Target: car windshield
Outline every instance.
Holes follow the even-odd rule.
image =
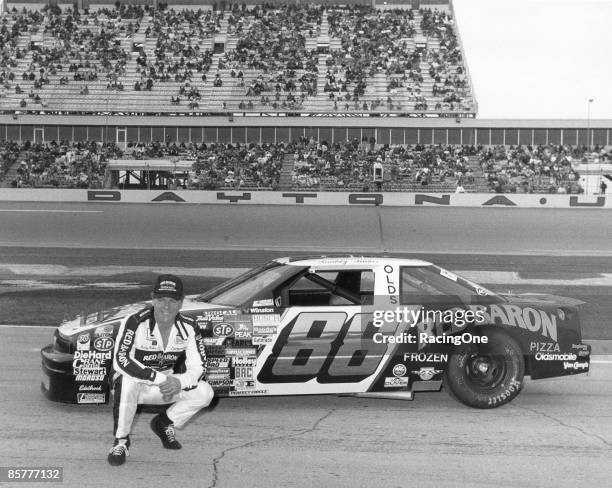
[[[219,305],[227,305],[235,307],[240,307],[262,293],[265,289],[269,289],[272,285],[283,282],[302,268],[281,264],[277,262],[272,262],[263,266],[250,270],[245,273],[222,284],[197,297],[196,300],[207,302]]]

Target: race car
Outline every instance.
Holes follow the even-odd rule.
[[[181,313],[195,318],[206,348],[206,379],[218,396],[240,396],[334,394],[412,399],[413,392],[446,389],[454,398],[473,408],[494,408],[508,403],[520,393],[527,375],[534,379],[585,373],[589,370],[590,346],[582,342],[577,300],[541,294],[500,295],[431,263],[423,260],[364,256],[280,258],[253,269],[202,294],[186,296]],[[113,350],[118,329],[129,316],[151,304],[143,302],[80,317],[62,324],[54,333],[53,343],[42,349],[43,390],[50,400],[72,403],[109,403]]]

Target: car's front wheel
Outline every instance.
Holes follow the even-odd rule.
[[[477,408],[493,408],[506,404],[516,397],[522,390],[525,367],[523,355],[519,344],[510,336],[502,330],[491,328],[484,333],[488,339],[487,344],[464,344],[457,347],[452,351],[444,376],[444,385],[451,395],[466,405]]]

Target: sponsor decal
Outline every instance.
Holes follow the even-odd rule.
[[[255,387],[255,382],[252,380],[234,380],[234,385],[236,389],[251,389]]]
[[[76,351],[74,355],[74,360],[91,360],[102,361],[111,359],[112,355],[110,351],[103,352],[89,351]]]
[[[279,308],[281,307],[282,301],[280,296],[279,296],[275,298],[274,301],[276,307]]]
[[[253,327],[276,325],[280,325],[280,314],[258,314],[256,315],[252,315],[252,319]]]
[[[235,367],[253,367],[256,365],[257,359],[252,357],[236,357],[232,358],[232,365]]]
[[[215,378],[209,379],[207,376],[206,380],[208,384],[212,387],[226,387],[233,386],[233,381],[229,378]]]
[[[218,337],[228,337],[233,335],[234,333],[234,328],[231,324],[227,323],[219,323],[221,324],[216,324],[213,328],[213,334]]]
[[[398,288],[394,278],[394,270],[393,266],[389,265],[385,265],[383,269],[386,286],[387,294],[391,296],[398,294]]]
[[[94,374],[86,373],[81,373],[75,374],[75,382],[101,382],[105,380],[105,370],[95,370],[98,372]]]
[[[586,361],[577,361],[573,362],[564,362],[563,365],[564,370],[584,370],[589,368],[589,363]]]
[[[146,365],[154,366],[163,369],[172,367],[178,359],[179,355],[178,353],[157,351],[156,353],[143,356],[142,362]]]
[[[253,335],[258,335],[262,336],[271,335],[275,335],[277,332],[277,327],[275,326],[254,326],[253,331]]]
[[[229,396],[250,396],[265,395],[267,392],[267,390],[257,390],[250,389],[246,390],[237,390],[231,391],[229,392]]]
[[[106,326],[97,327],[94,332],[95,337],[103,336],[101,337],[108,336],[112,336],[114,328],[112,325],[104,325]]]
[[[398,377],[405,376],[407,371],[406,365],[402,364],[396,364],[393,368],[392,372],[394,376]]]
[[[211,345],[206,345],[206,352],[208,356],[213,357],[221,357],[225,355],[225,351],[223,347],[220,345],[213,344]],[[225,340],[224,339],[220,339],[221,343]]]
[[[504,304],[500,305],[494,304],[489,306],[479,305],[469,305],[468,307],[475,312],[480,312],[477,317],[477,323],[487,323],[501,325],[507,325],[524,329],[534,333],[539,333],[557,343],[557,316],[553,313],[535,309],[531,307],[522,307],[512,304]]]
[[[253,378],[253,368],[251,367],[244,367],[240,366],[242,367],[236,367],[235,370],[235,379],[248,380],[252,380]]]
[[[73,359],[73,373],[76,382],[99,382],[104,381],[106,376],[107,366],[110,362],[112,358],[112,352],[110,351],[101,352],[97,351],[75,351]]]
[[[212,358],[208,357],[206,361],[206,364],[207,368],[225,368],[229,367],[230,362],[230,358]]]
[[[400,388],[407,387],[408,385],[408,378],[406,377],[385,377],[384,383],[384,387],[387,388]]]
[[[103,392],[103,385],[94,385],[88,384],[86,385],[79,385],[78,391],[81,392]]]
[[[93,344],[94,348],[99,351],[111,351],[114,347],[114,341],[111,337],[104,336],[98,337],[94,340]]]
[[[228,356],[256,356],[257,351],[256,348],[226,348],[225,351],[225,355]]]
[[[158,351],[158,347],[155,340],[151,342],[145,342],[140,345],[139,350],[146,351]]]
[[[273,342],[274,338],[269,336],[255,336],[253,337],[252,338],[252,344],[255,345],[263,345],[268,344]]]
[[[252,337],[252,333],[251,329],[250,324],[242,323],[240,323],[236,325],[236,327],[234,337],[237,339],[249,339]]]
[[[250,313],[255,314],[263,314],[272,313],[274,312],[274,308],[269,308],[271,307],[265,308],[266,307],[262,308],[250,308]]]
[[[438,353],[404,353],[404,361],[421,362],[435,362],[435,363],[448,361],[448,354]]]
[[[584,357],[589,355],[589,349],[587,345],[585,344],[572,344],[572,349],[578,350],[577,351],[577,355],[580,357]]]
[[[432,379],[435,375],[441,373],[442,371],[443,370],[438,370],[433,367],[423,367],[418,370],[416,370],[412,371],[413,374],[417,374],[423,382],[424,381],[428,381]]]
[[[530,342],[529,348],[530,352],[560,352],[560,348],[558,343],[546,342]]]
[[[535,354],[535,359],[538,361],[574,361],[578,358],[575,354],[569,353],[543,353],[539,352]]]
[[[206,378],[207,382],[209,382],[209,384],[213,384],[210,382],[215,381],[222,380],[226,380],[230,379],[230,374],[229,372],[225,374],[215,374],[207,373]]]
[[[257,300],[253,301],[252,306],[255,307],[269,307],[273,306],[273,299],[264,299],[260,300]]]
[[[77,351],[88,351],[90,348],[90,338],[89,334],[85,333],[87,334],[80,334],[77,339]]]
[[[202,311],[195,319],[199,326],[205,325],[211,322],[221,322],[228,319],[227,315],[228,316],[236,316],[239,311],[232,309],[228,310]]]
[[[222,338],[214,337],[205,337],[201,339],[202,343],[206,346],[222,346],[225,338],[221,337]]]
[[[77,403],[81,404],[98,403],[105,403],[105,395],[102,393],[77,393]]]
[[[162,359],[163,357],[163,353],[161,352],[156,352],[156,353],[143,356],[142,359],[142,361],[148,361],[146,362],[153,361],[158,361]]]
[[[199,354],[202,361],[205,361],[207,357],[206,347],[200,335],[201,334],[196,334],[195,338],[198,351]]]
[[[213,368],[208,368],[207,373],[207,374],[211,375],[218,374],[229,375],[230,373],[230,368],[228,367],[217,367]]]

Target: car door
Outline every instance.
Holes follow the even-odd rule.
[[[274,343],[268,346],[257,376],[258,383],[264,385],[269,394],[304,394],[358,392],[367,391],[380,368],[389,345],[375,343],[372,339],[377,330],[372,321],[372,308],[375,274],[373,269],[346,270],[342,269],[308,270],[310,271],[276,292],[286,306],[282,315],[280,332]]]

